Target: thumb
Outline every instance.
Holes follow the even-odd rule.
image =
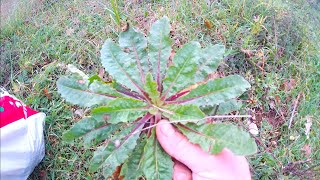
[[[166,120],[161,120],[158,124],[156,128],[156,132],[157,138],[163,149],[171,156],[185,165],[193,171],[200,171],[204,169],[203,164],[208,164],[210,159],[211,159],[209,154],[205,152],[197,145],[190,143],[186,137],[184,136],[179,132]]]

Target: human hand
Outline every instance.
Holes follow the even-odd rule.
[[[173,176],[173,180],[205,180],[209,179],[220,180],[247,180],[251,179],[248,162],[244,156],[238,156],[234,155],[231,151],[225,148],[218,154],[212,155],[202,150],[199,145],[192,144],[186,137],[179,132],[166,120],[161,120],[156,128],[156,132],[157,138],[162,147],[169,155],[175,159],[174,171]]]

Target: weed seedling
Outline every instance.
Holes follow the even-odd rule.
[[[69,102],[80,106],[92,108],[91,114],[74,125],[69,131],[64,134],[64,139],[70,141],[76,138],[83,137],[85,147],[98,146],[90,163],[89,171],[94,172],[101,168],[106,177],[111,176],[117,166],[122,165],[121,172],[125,179],[136,179],[143,176],[147,179],[171,179],[173,171],[173,160],[163,151],[156,138],[155,127],[161,119],[167,119],[193,143],[198,144],[206,151],[213,154],[219,153],[223,148],[227,148],[239,155],[247,155],[254,154],[257,150],[255,142],[248,133],[229,123],[208,123],[206,115],[203,110],[216,106],[222,109],[228,109],[235,100],[251,86],[243,77],[236,75],[213,79],[209,79],[209,74],[215,72],[224,55],[225,49],[223,45],[210,45],[202,48],[198,42],[189,42],[177,51],[170,64],[168,62],[172,49],[172,42],[170,38],[170,25],[168,17],[164,17],[153,24],[147,37],[137,29],[130,27],[119,35],[119,45],[110,39],[106,40],[101,51],[101,61],[105,69],[112,77],[114,81],[106,83],[97,75],[90,77],[78,70],[74,70],[72,75],[61,77],[57,83],[59,93]]]

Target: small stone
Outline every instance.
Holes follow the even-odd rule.
[[[290,136],[289,138],[292,142],[293,141],[296,139],[294,136]]]

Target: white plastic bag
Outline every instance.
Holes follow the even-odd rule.
[[[0,180],[22,180],[27,179],[35,167],[40,163],[44,156],[45,152],[45,148],[43,132],[44,123],[45,117],[45,113],[39,113],[31,109],[19,100],[7,93],[4,89],[0,89],[0,115],[1,153]]]

